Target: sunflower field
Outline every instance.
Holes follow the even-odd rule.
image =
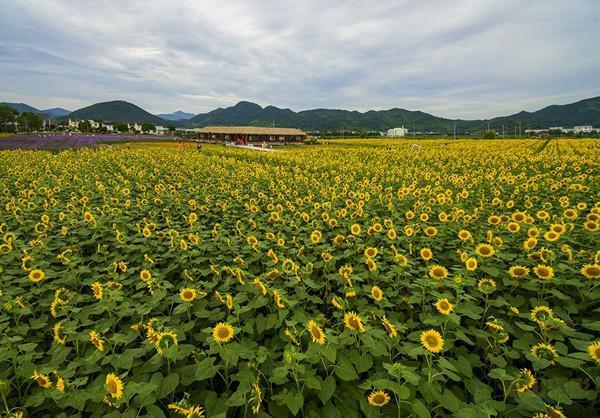
[[[411,417],[591,417],[600,415],[600,144],[593,140],[562,140],[541,147],[539,141],[427,140],[345,140],[266,153],[207,144],[201,152],[164,143],[68,151],[0,151],[0,404],[2,416],[21,417]]]

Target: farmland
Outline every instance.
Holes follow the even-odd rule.
[[[553,141],[544,147],[541,141],[425,140],[368,140],[336,141],[266,153],[208,145],[200,152],[162,143],[57,152],[16,150],[0,151],[0,406],[6,415],[44,417],[98,416],[319,417],[481,417],[492,416],[527,417],[595,416],[600,408],[600,190],[598,141],[582,139]]]

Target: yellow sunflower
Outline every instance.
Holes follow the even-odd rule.
[[[536,380],[531,371],[526,368],[520,369],[520,375],[516,382],[515,386],[518,392],[525,392],[528,390],[532,389],[536,382]]]
[[[100,300],[102,300],[103,294],[103,288],[101,283],[99,282],[94,282],[91,286],[93,294],[95,299]]]
[[[47,375],[41,374],[40,374],[36,371],[34,371],[34,373],[32,377],[33,381],[34,379],[38,385],[43,388],[48,389],[52,387],[52,383],[50,379]]]
[[[472,235],[471,234],[468,230],[462,230],[458,232],[458,238],[463,241],[469,240],[470,239]]]
[[[90,338],[90,340],[97,350],[101,352],[104,351],[104,342],[102,339],[100,335],[96,330],[92,330],[89,334]]]
[[[596,341],[591,344],[587,347],[587,351],[590,357],[599,364],[600,364],[600,341]]]
[[[387,392],[380,390],[376,390],[378,391],[372,391],[370,395],[368,397],[368,403],[373,406],[378,407],[382,407],[389,403],[390,399],[391,399],[390,395],[386,393]]]
[[[313,342],[318,344],[320,345],[324,345],[326,340],[326,336],[325,334],[318,324],[314,320],[310,320],[307,324],[307,328],[311,335],[312,339]]]
[[[364,332],[365,330],[361,317],[356,313],[351,311],[344,314],[344,323],[347,328],[353,331]]]
[[[433,254],[432,253],[431,249],[427,248],[423,248],[420,250],[420,254],[421,258],[425,261],[427,261],[431,260]]]
[[[533,268],[533,270],[537,277],[543,280],[551,280],[554,276],[554,270],[552,267],[545,265],[538,265]]]
[[[543,358],[550,361],[551,364],[554,365],[559,356],[555,348],[550,344],[540,343],[533,346],[530,351],[533,356],[537,358]]]
[[[384,315],[381,320],[383,326],[387,333],[389,337],[394,337],[398,336],[396,328],[388,319],[385,315]]]
[[[235,332],[233,327],[229,324],[225,322],[219,322],[213,329],[212,334],[215,341],[220,344],[229,342],[234,336]]]
[[[529,269],[525,267],[518,265],[514,266],[511,266],[508,271],[510,276],[513,278],[519,278],[527,276],[529,273]]]
[[[371,294],[374,300],[378,302],[382,300],[383,298],[383,293],[381,289],[377,286],[373,286],[371,290]]]
[[[107,390],[111,397],[116,399],[120,399],[123,394],[123,389],[124,385],[120,378],[114,373],[109,373],[106,377],[105,381]]]
[[[475,251],[479,256],[483,258],[487,258],[491,257],[495,254],[495,250],[494,249],[491,245],[483,243],[484,244],[479,244],[475,249]]]
[[[30,281],[37,283],[41,282],[45,277],[45,272],[41,270],[37,269],[35,269],[30,271],[28,276]]]
[[[359,235],[361,231],[361,226],[358,224],[353,224],[350,229],[351,233],[354,235]]]
[[[376,257],[378,254],[378,249],[374,247],[367,247],[366,249],[365,247],[364,253],[365,257],[369,258],[370,259]]]
[[[429,351],[434,353],[438,353],[443,349],[444,341],[440,333],[436,330],[430,329],[422,332],[420,336],[420,340],[424,348]]]
[[[600,265],[596,264],[585,264],[581,269],[580,271],[583,276],[589,279],[600,279]]]
[[[182,288],[180,291],[179,295],[180,299],[184,302],[189,303],[195,300],[197,296],[197,292],[195,289],[191,288]]]
[[[448,277],[448,270],[443,266],[438,265],[434,265],[429,268],[429,275],[432,279],[437,280],[442,280]]]
[[[476,258],[472,257],[470,257],[465,261],[466,269],[469,271],[474,271],[477,269],[478,263]]]
[[[444,315],[448,315],[452,312],[454,305],[449,302],[447,298],[441,298],[440,300],[439,298],[435,304],[435,306],[439,313],[443,314]]]

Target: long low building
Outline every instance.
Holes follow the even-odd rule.
[[[301,130],[293,128],[253,127],[255,126],[208,126],[206,127],[195,129],[200,139],[227,142],[232,141],[241,144],[246,144],[250,142],[292,142],[306,140],[307,134]]]

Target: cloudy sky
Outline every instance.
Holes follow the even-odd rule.
[[[24,102],[40,108],[61,106],[71,110],[100,101],[120,99],[131,101],[156,114],[181,110],[198,113],[246,100],[299,110],[321,107],[360,110],[400,107],[448,117],[479,118],[537,109],[550,104],[562,104],[600,95],[600,0],[381,0],[373,1],[317,0],[287,1],[182,0],[176,1],[2,0],[0,10],[0,101]]]

